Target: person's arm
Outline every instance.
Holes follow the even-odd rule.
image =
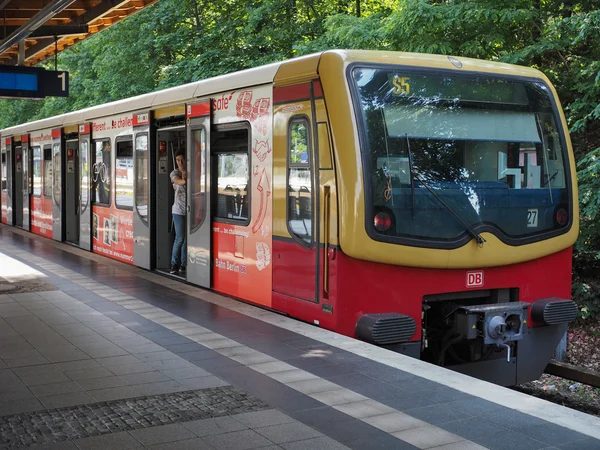
[[[172,182],[177,185],[182,186],[186,184],[187,172],[182,172],[181,176],[177,175],[176,175],[172,178]]]

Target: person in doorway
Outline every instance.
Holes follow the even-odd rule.
[[[170,173],[170,177],[175,191],[174,202],[172,208],[173,221],[176,235],[173,246],[172,252],[170,272],[172,274],[178,273],[185,276],[187,256],[186,221],[186,211],[187,203],[186,199],[187,183],[186,158],[184,150],[178,150],[175,155],[177,168]]]

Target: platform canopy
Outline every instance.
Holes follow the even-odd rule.
[[[154,3],[159,0],[0,0],[0,64],[33,66],[78,42],[83,40]]]

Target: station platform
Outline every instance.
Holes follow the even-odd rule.
[[[499,449],[600,449],[600,419],[398,354],[156,274],[15,229],[0,224],[0,324],[0,449],[27,447],[41,449],[316,449],[438,449],[442,450]]]

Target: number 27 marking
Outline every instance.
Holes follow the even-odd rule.
[[[529,209],[527,215],[527,227],[537,227],[538,225],[538,209]]]

